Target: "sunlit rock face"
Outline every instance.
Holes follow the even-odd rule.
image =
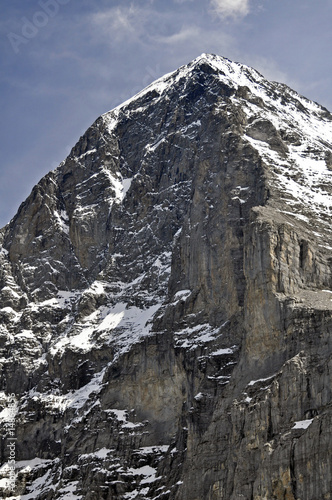
[[[66,160],[42,179],[11,221],[0,233],[0,352],[1,375],[0,416],[3,437],[1,442],[0,497],[13,499],[218,500],[316,500],[332,498],[332,404],[332,257],[331,204],[332,114],[282,84],[268,81],[253,69],[214,55],[202,55],[191,63],[158,80],[127,102],[97,119],[77,143]],[[15,438],[16,480],[9,482],[9,428]]]

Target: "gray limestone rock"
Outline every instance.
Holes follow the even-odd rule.
[[[0,360],[1,368],[0,417],[2,425],[0,488],[2,498],[66,499],[246,500],[329,500],[332,495],[332,401],[332,272],[331,191],[332,117],[328,111],[281,84],[270,82],[251,68],[217,56],[205,55],[153,83],[131,100],[97,119],[73,148],[65,161],[41,180],[10,223],[0,232]],[[15,437],[16,480],[14,490],[8,480],[9,438]]]

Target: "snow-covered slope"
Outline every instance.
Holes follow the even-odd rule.
[[[64,162],[40,181],[10,224],[1,231],[0,319],[1,379],[0,417],[6,430],[11,394],[15,394],[16,490],[8,488],[8,435],[4,435],[1,453],[3,464],[0,486],[4,496],[18,498],[182,498],[282,498],[292,490],[293,498],[312,498],[312,478],[301,461],[294,465],[296,446],[289,436],[296,430],[302,452],[310,460],[308,440],[316,428],[328,425],[330,398],[329,394],[331,354],[331,227],[332,114],[282,84],[268,81],[254,69],[218,56],[205,54],[153,83],[131,99],[97,119],[80,139]],[[324,450],[330,446],[331,434],[327,432],[320,460],[316,457],[312,466],[317,472],[329,464]],[[315,499],[327,494],[330,479],[317,475]],[[282,457],[277,436],[283,436],[288,459]],[[291,396],[286,395],[287,375]],[[283,466],[283,479],[276,476]]]

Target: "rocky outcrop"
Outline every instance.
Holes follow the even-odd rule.
[[[136,499],[211,500],[330,499],[332,489],[331,458],[332,317],[331,194],[332,117],[326,109],[303,98],[284,85],[268,82],[255,70],[216,56],[205,55],[159,80],[126,103],[100,117],[80,139],[65,161],[40,181],[8,226],[1,230],[0,309],[1,384],[0,417],[2,424],[0,489],[3,497],[46,499]],[[8,482],[9,442],[15,435],[16,484]]]

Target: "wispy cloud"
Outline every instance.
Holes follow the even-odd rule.
[[[171,34],[167,36],[156,36],[155,39],[157,42],[168,45],[174,45],[195,39],[201,34],[198,26],[183,26],[178,32]]]
[[[153,61],[159,50],[163,50],[162,66],[170,60],[170,67],[183,64],[187,62],[203,52],[211,52],[224,54],[231,57],[235,43],[233,38],[228,32],[220,32],[219,28],[215,26],[206,31],[204,23],[209,20],[208,12],[205,19],[197,18],[197,6],[190,13],[185,15],[182,11],[165,11],[147,3],[143,6],[136,5],[112,7],[104,10],[100,10],[93,15],[92,22],[91,40],[92,44],[103,42],[114,51],[121,51],[123,45],[127,46],[131,45],[136,54],[144,50],[145,60]],[[177,3],[189,2],[193,0],[173,0]]]
[[[238,18],[242,18],[246,16],[249,12],[249,0],[211,0],[210,4],[214,13],[218,15],[221,19],[234,18],[232,19]]]
[[[105,34],[115,41],[119,41],[130,38],[135,38],[139,33],[144,22],[144,10],[138,8],[132,4],[129,6],[119,6],[95,13],[92,17],[92,26],[99,28],[105,36]]]
[[[162,50],[165,58],[173,62],[174,70],[178,66],[188,63],[192,59],[204,52],[209,53],[215,53],[231,57],[235,56],[235,42],[233,37],[226,32],[222,32],[218,29],[210,29],[208,32],[200,26],[193,24],[185,24],[177,28],[175,32],[164,35],[159,34],[149,37],[150,41],[157,51]]]

